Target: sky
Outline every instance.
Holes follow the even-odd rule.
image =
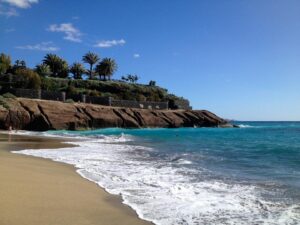
[[[70,64],[76,61],[81,61],[82,55],[89,51],[99,54],[101,58],[112,57],[117,61],[118,70],[113,77],[117,79],[126,74],[138,74],[141,83],[147,83],[151,80],[155,80],[157,84],[166,88],[172,93],[189,99],[194,109],[207,109],[224,118],[240,120],[300,120],[300,1],[296,0],[130,0],[88,0],[84,1],[74,0],[0,0],[0,51],[10,55],[13,60],[24,59],[31,68],[41,62],[46,53],[54,53],[66,59]]]

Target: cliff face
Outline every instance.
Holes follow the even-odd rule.
[[[10,125],[15,129],[30,130],[34,131],[57,130],[65,129],[68,130],[94,129],[98,128],[119,127],[126,128],[163,127],[167,128],[182,127],[214,127],[218,126],[225,127],[231,127],[231,125],[211,112],[203,110],[155,110],[141,109],[121,108],[87,104],[73,104],[54,101],[48,101],[18,98],[20,99],[7,99],[7,105],[10,107],[4,107],[0,106],[0,129],[8,129]]]

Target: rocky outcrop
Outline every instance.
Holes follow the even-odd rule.
[[[227,122],[209,111],[203,110],[155,110],[111,107],[105,106],[86,104],[75,103],[75,104],[52,101],[38,100],[18,98],[19,99],[7,99],[7,103],[9,107],[0,107],[0,129],[7,129],[11,126],[16,129],[39,131],[52,130],[59,130],[63,129],[70,130],[92,129],[114,127],[131,128],[158,127],[166,128],[185,127],[233,127]]]

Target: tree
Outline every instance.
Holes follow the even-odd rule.
[[[21,60],[20,62],[20,60],[16,60],[14,66],[19,67],[20,65]]]
[[[20,67],[26,68],[26,62],[23,60],[21,60],[20,63]]]
[[[0,56],[0,74],[5,74],[7,71],[8,70],[11,68],[11,60],[10,56],[3,53],[1,53]]]
[[[134,75],[128,74],[126,77],[122,76],[121,79],[127,82],[136,83],[139,78],[137,75]]]
[[[156,86],[156,81],[150,80],[149,82],[149,86]]]
[[[35,72],[36,72],[42,77],[50,76],[51,75],[51,71],[49,66],[43,63],[41,64],[36,65]]]
[[[111,77],[113,74],[117,69],[117,65],[114,59],[108,58],[104,58],[96,67],[96,71],[99,75],[101,80],[102,75],[103,76],[105,81],[107,76],[108,76],[110,81]]]
[[[82,75],[85,73],[85,69],[83,65],[80,63],[76,63],[78,62],[74,63],[73,63],[69,70],[70,70],[70,71],[73,75],[74,79],[82,79]]]
[[[66,78],[68,75],[68,64],[65,60],[54,54],[47,54],[44,58],[43,63],[49,66],[53,77],[55,77]]]
[[[15,72],[19,69],[25,69],[26,67],[26,62],[23,60],[16,60],[14,65],[13,66],[11,72],[13,73],[17,73]]]
[[[82,59],[83,62],[88,64],[90,65],[90,69],[88,71],[89,75],[89,79],[93,79],[93,65],[95,65],[100,59],[98,55],[94,53],[90,52],[89,52],[85,54]]]

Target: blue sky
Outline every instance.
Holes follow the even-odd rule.
[[[208,109],[225,118],[244,120],[300,120],[300,1],[296,0],[153,0],[90,0],[86,1],[48,0],[0,0],[0,51],[10,54],[14,60],[25,59],[28,65],[32,67],[39,63],[45,54],[51,52],[63,57],[70,63],[81,60],[82,55],[90,50],[97,53],[102,57],[114,57],[119,66],[115,79],[129,73],[139,74],[142,82],[147,83],[151,80],[156,80],[159,85],[167,88],[170,92],[190,99],[192,106],[197,109]]]

